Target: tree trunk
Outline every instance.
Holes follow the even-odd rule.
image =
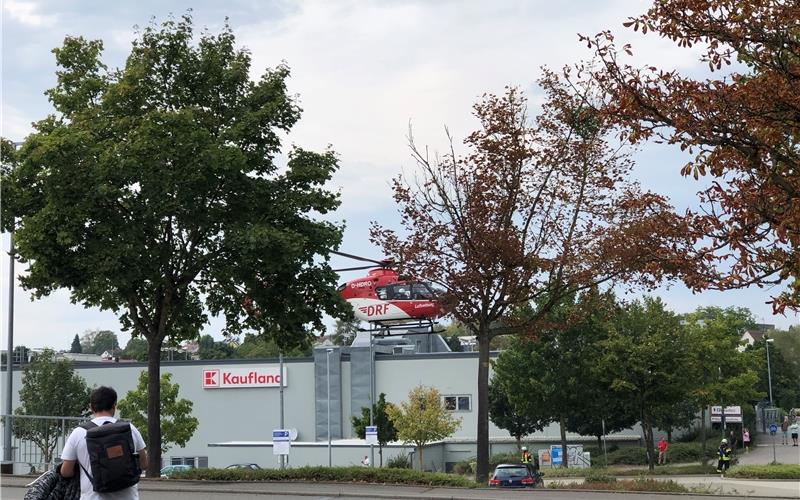
[[[563,414],[559,416],[560,432],[562,452],[562,468],[568,468],[568,453],[567,449],[566,426],[566,418]]]
[[[489,411],[488,396],[489,370],[490,356],[490,339],[488,330],[480,331],[477,339],[479,348],[479,359],[477,393],[478,398],[477,410],[478,408],[477,423],[477,447],[476,482],[485,484],[488,480],[489,470],[489,461],[488,416]]]
[[[672,429],[670,428],[667,432],[667,441],[668,443],[672,443]]]
[[[597,444],[599,452],[600,453],[604,452],[603,451],[602,440],[602,435],[598,435],[597,438]]]
[[[647,451],[648,459],[648,466],[650,471],[653,471],[655,468],[655,457],[654,453],[655,449],[653,439],[653,430],[652,425],[649,414],[647,412],[643,412],[643,422],[645,430],[646,447]]]
[[[519,455],[521,452],[521,435],[517,435],[516,438],[516,442],[518,453]]]
[[[707,463],[706,456],[706,428],[705,424],[706,408],[704,405],[701,409],[701,427],[700,431],[701,441],[701,461],[704,465]]]
[[[379,465],[382,469],[383,464],[382,455],[382,445],[379,445]]]
[[[424,471],[423,452],[423,446],[421,445],[416,446],[418,447],[419,453],[418,452],[419,458],[419,469],[421,472]]]
[[[147,472],[147,477],[156,478],[160,476],[161,462],[161,446],[162,442],[160,424],[160,348],[163,340],[154,335],[148,339],[148,379],[147,426],[148,438],[147,449],[149,461]]]

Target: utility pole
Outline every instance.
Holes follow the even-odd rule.
[[[279,353],[279,372],[280,404],[280,429],[285,429],[284,422],[284,370],[282,350]],[[283,469],[285,468],[285,455],[281,454],[280,457],[280,468]]]

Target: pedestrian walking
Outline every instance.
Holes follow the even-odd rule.
[[[798,446],[798,432],[800,428],[800,426],[797,421],[796,419],[795,422],[790,425],[789,429],[793,443],[792,446]]]
[[[746,427],[744,427],[742,437],[743,435],[743,446],[745,449],[746,453],[749,453],[750,437],[749,429]]]
[[[730,467],[730,463],[732,456],[732,451],[729,444],[727,439],[722,439],[719,447],[717,451],[718,453],[718,463],[717,472],[720,473],[720,477],[724,479],[724,472]]]
[[[63,460],[60,471],[62,477],[67,478],[80,474],[80,500],[139,500],[138,484],[141,471],[147,467],[148,461],[145,443],[140,433],[133,424],[118,421],[114,416],[116,411],[117,393],[110,387],[101,386],[93,390],[90,395],[90,407],[94,417],[91,421],[83,424],[74,429],[67,440],[61,455]]]
[[[788,445],[788,437],[789,421],[789,417],[785,416],[783,421],[781,424],[782,440],[782,444],[784,445]]]
[[[666,465],[667,455],[668,443],[662,436],[658,443],[658,465]]]

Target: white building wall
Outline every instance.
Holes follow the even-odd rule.
[[[270,446],[225,448],[208,445],[235,441],[270,442],[272,429],[278,428],[280,423],[279,387],[253,388],[204,389],[202,385],[203,370],[209,368],[278,367],[277,360],[200,361],[162,362],[162,373],[172,373],[172,382],[180,385],[179,397],[193,401],[193,415],[199,419],[199,426],[185,447],[173,447],[163,454],[166,464],[173,457],[208,457],[209,467],[224,467],[233,463],[252,462],[269,467],[279,464]],[[477,353],[434,353],[417,355],[380,356],[375,363],[376,395],[385,392],[388,401],[398,403],[406,399],[410,390],[420,384],[436,388],[444,395],[470,395],[471,410],[455,412],[463,421],[453,436],[453,442],[425,457],[426,465],[440,469],[443,462],[453,462],[475,456],[474,440],[477,423]],[[313,359],[307,358],[285,360],[286,384],[284,395],[286,427],[298,430],[298,448],[293,451],[291,463],[298,465],[312,464],[327,465],[327,448],[313,442],[315,438],[315,388]],[[116,389],[120,399],[135,388],[140,372],[147,370],[146,363],[86,364],[76,365],[76,372],[86,380],[89,386],[107,385]],[[350,402],[350,356],[345,356],[342,365],[343,438],[352,437]],[[341,450],[334,450],[334,462],[343,465],[360,462],[364,449],[343,444]],[[511,451],[514,447],[507,432],[490,423],[489,434],[494,443],[492,452]],[[558,426],[553,424],[540,433],[535,434],[530,442],[558,441]],[[14,371],[14,407],[18,405],[21,371]],[[626,432],[626,440],[635,439],[641,433],[638,427]],[[5,371],[0,373],[0,387],[5,388]],[[389,456],[402,451],[395,449]]]

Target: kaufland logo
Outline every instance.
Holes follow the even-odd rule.
[[[281,384],[281,375],[278,367],[238,367],[240,368],[222,369],[203,369],[203,388],[236,388],[259,387],[279,387]],[[286,386],[285,370],[284,375],[283,386]]]
[[[220,370],[203,370],[203,388],[210,387],[219,387],[220,374]]]

